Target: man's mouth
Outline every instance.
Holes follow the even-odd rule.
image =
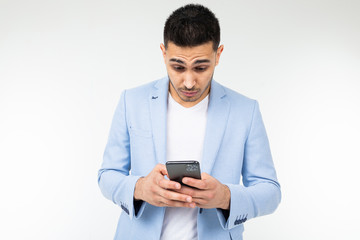
[[[181,91],[181,93],[188,97],[192,97],[196,95],[198,92],[199,91]]]

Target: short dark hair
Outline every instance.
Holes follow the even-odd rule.
[[[219,45],[220,41],[220,28],[218,19],[215,17],[214,13],[207,8],[201,5],[197,4],[189,4],[175,10],[168,18],[165,23],[164,30],[164,44],[166,49],[169,41],[173,42],[176,45],[182,47],[192,47],[196,46],[212,41],[214,51],[216,51]]]

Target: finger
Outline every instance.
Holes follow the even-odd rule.
[[[187,195],[178,193],[170,190],[160,189],[159,188],[158,194],[162,197],[168,200],[172,200],[175,201],[191,203],[192,201],[192,197]]]
[[[162,177],[162,178],[158,180],[158,184],[161,188],[166,189],[172,189],[177,190],[181,188],[181,185],[177,182],[166,179]]]
[[[166,167],[164,166],[165,167],[160,169],[160,173],[165,176],[165,175],[168,176],[168,173]]]
[[[176,192],[188,195],[192,197],[194,202],[196,201],[193,199],[200,199],[202,202],[202,200],[209,201],[213,200],[217,195],[216,191],[210,190],[204,190],[190,187],[182,186],[180,190],[176,190]]]
[[[205,199],[201,198],[194,198],[192,199],[194,203],[198,206],[198,205],[205,206],[209,204],[209,201]]]
[[[189,186],[200,189],[208,189],[207,182],[206,180],[202,180],[188,177],[184,177],[182,180],[183,183]]]
[[[150,201],[154,203],[154,205],[159,206],[164,206],[161,204],[166,203],[167,203],[167,201],[171,201],[176,201],[186,203],[184,202],[190,203],[192,202],[192,198],[189,196],[184,195],[179,193],[173,194],[174,192],[170,190],[166,190],[157,185],[153,185],[152,190],[152,197],[150,197]],[[165,200],[163,199],[168,200],[166,201],[164,201]]]
[[[176,190],[175,191],[179,193],[191,196],[194,198],[195,197],[201,197],[201,192],[203,191],[196,188],[186,186],[182,185],[180,189]]]
[[[164,176],[164,175],[168,175],[167,170],[165,165],[161,164],[157,164],[156,167],[157,170]]]
[[[193,202],[189,203],[187,203],[176,201],[171,200],[164,198],[162,198],[161,201],[161,206],[172,207],[178,207],[195,208],[196,206],[197,205]]]

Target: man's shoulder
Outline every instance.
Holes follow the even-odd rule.
[[[126,92],[132,93],[147,92],[148,92],[153,89],[156,88],[157,85],[161,85],[161,82],[163,82],[167,79],[166,78],[163,78],[159,79],[149,82],[146,83],[132,88],[126,89]]]
[[[255,100],[244,95],[240,93],[233,89],[227,87],[217,82],[216,83],[217,85],[223,89],[226,96],[229,101],[232,102],[244,104],[254,104]]]
[[[127,97],[134,96],[138,98],[144,97],[148,97],[151,92],[159,88],[161,89],[163,88],[167,88],[168,84],[168,78],[166,77],[160,79],[143,84],[142,85],[131,88],[124,90],[126,93],[126,95]]]

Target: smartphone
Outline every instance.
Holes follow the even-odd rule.
[[[201,179],[200,165],[198,161],[167,161],[166,164],[167,171],[169,176],[170,180],[178,182],[181,184],[186,185],[182,183],[182,179],[185,177],[189,177],[197,179]]]

